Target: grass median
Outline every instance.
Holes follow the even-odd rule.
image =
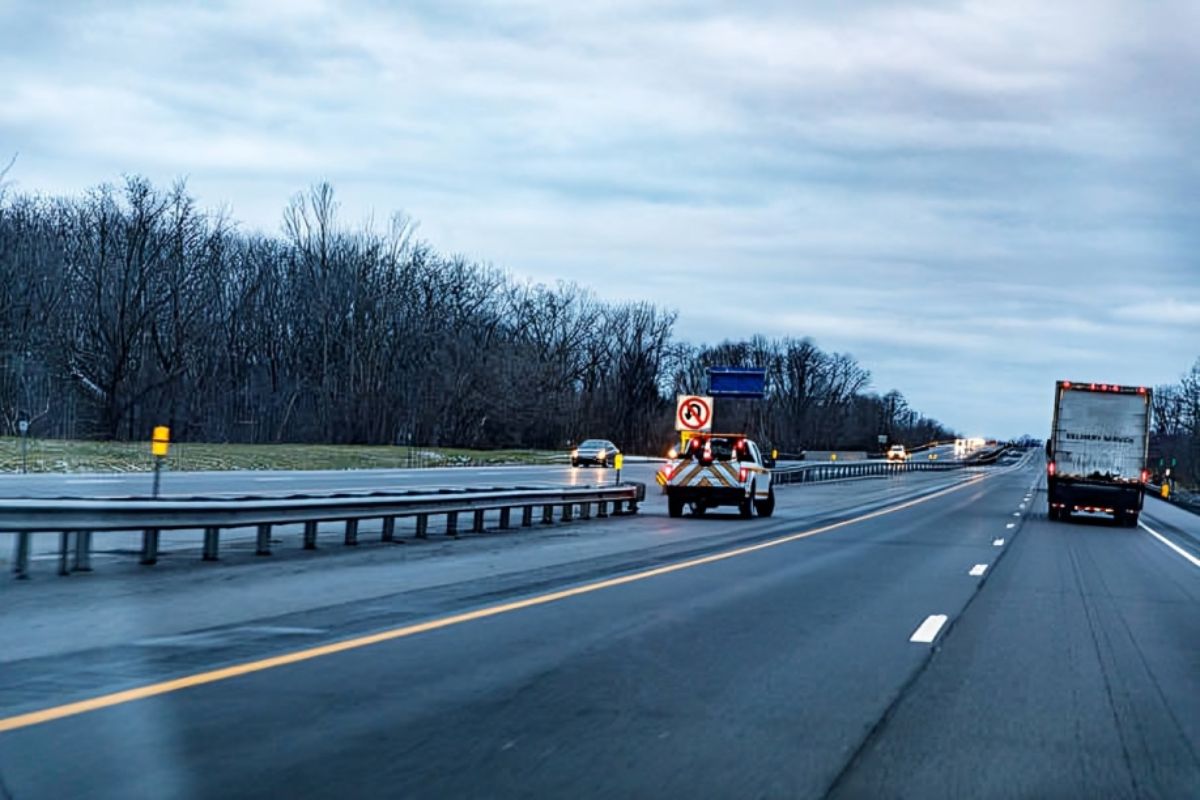
[[[565,463],[568,459],[566,452],[531,450],[477,450],[461,448],[343,445],[278,444],[174,443],[163,466],[172,471],[274,470],[328,470]],[[148,442],[29,439],[24,460],[25,469],[30,473],[145,472],[154,469]],[[19,473],[23,465],[20,438],[0,437],[0,473]]]

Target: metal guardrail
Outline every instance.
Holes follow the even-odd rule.
[[[220,534],[222,529],[256,527],[256,555],[271,555],[271,531],[275,525],[304,524],[303,549],[316,549],[318,526],[323,522],[344,522],[344,545],[358,545],[358,523],[365,519],[382,519],[381,542],[394,541],[397,518],[415,518],[417,538],[428,538],[430,516],[445,516],[445,534],[457,536],[459,514],[472,513],[472,532],[483,532],[486,512],[499,512],[498,528],[510,529],[512,510],[521,509],[521,527],[532,527],[536,508],[541,508],[541,523],[551,525],[557,508],[563,521],[573,520],[577,506],[581,520],[590,518],[593,504],[599,517],[622,514],[634,514],[645,497],[645,484],[628,482],[613,486],[463,490],[390,494],[365,494],[261,498],[148,500],[138,499],[106,500],[60,498],[52,499],[7,499],[0,502],[0,531],[18,534],[13,571],[19,579],[29,576],[30,538],[34,533],[59,533],[59,575],[73,571],[90,571],[91,538],[95,532],[142,531],[141,564],[156,564],[159,553],[159,535],[162,530],[203,530],[202,560],[218,561]],[[74,565],[68,563],[73,549]]]
[[[887,476],[912,472],[945,472],[977,466],[984,466],[995,463],[1007,448],[1000,448],[995,451],[983,454],[979,457],[960,460],[925,460],[848,462],[844,463],[824,462],[805,464],[772,470],[772,481],[781,484],[790,484],[840,480],[864,477]]]

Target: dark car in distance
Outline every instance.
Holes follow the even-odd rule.
[[[616,455],[620,452],[616,445],[609,440],[597,439],[588,439],[579,444],[571,453],[571,467],[578,467],[593,464],[603,467],[611,466]]]

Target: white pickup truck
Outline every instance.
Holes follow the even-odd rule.
[[[708,509],[720,506],[737,506],[742,517],[750,518],[756,510],[759,516],[768,517],[774,513],[775,501],[771,472],[758,445],[741,434],[715,434],[704,433],[691,436],[662,468],[659,479],[667,496],[669,517],[681,517],[686,504],[695,516],[703,515]]]

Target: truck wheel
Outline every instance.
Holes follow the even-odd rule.
[[[739,504],[739,510],[740,516],[744,519],[748,519],[752,517],[754,508],[753,502],[754,486],[752,483],[750,490],[750,494],[741,500]]]
[[[775,506],[775,498],[772,485],[769,489],[768,498],[765,500],[755,502],[755,509],[760,517],[768,517],[772,516]]]
[[[1125,527],[1134,528],[1138,527],[1139,516],[1139,512],[1135,511],[1131,511],[1124,514],[1122,521]]]
[[[672,518],[677,518],[682,516],[683,510],[683,503],[682,499],[668,495],[668,515]]]

